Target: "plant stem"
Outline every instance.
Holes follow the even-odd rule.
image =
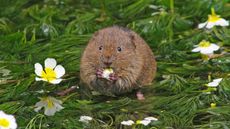
[[[170,7],[171,13],[174,13],[174,0],[170,0]]]

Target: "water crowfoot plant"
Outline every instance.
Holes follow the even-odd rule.
[[[158,121],[158,119],[154,117],[147,117],[142,120],[138,120],[137,119],[136,124],[141,124],[145,126],[149,125],[152,121]]]
[[[48,83],[57,84],[59,83],[63,80],[59,77],[61,77],[65,74],[65,70],[63,66],[61,65],[57,65],[57,63],[55,59],[51,58],[47,58],[44,63],[45,63],[45,67],[44,71],[43,68],[41,64],[40,63],[36,63],[34,66],[35,68],[35,72],[38,77],[34,78],[37,80],[35,81],[41,81],[39,80],[50,82]]]
[[[126,120],[128,121],[122,121],[121,124],[123,125],[130,126],[134,124],[134,121],[130,120]]]
[[[220,83],[222,80],[222,78],[217,78],[219,79],[214,79],[213,81],[208,83],[207,85],[206,83],[206,86],[211,87],[217,87]]]
[[[80,116],[80,117],[79,121],[84,123],[88,124],[93,118],[89,116]]]
[[[210,106],[211,108],[215,108],[216,107],[216,103],[211,103]]]
[[[41,100],[35,104],[35,108],[34,111],[38,112],[40,110],[44,107],[44,114],[48,116],[52,116],[57,112],[63,109],[64,107],[61,106],[62,102],[63,101],[58,100],[53,97],[47,96],[49,97],[44,97],[39,99]]]
[[[2,111],[0,111],[0,129],[16,129],[17,127],[16,121],[13,115],[11,115],[7,114]]]
[[[202,23],[201,22],[198,26],[198,28],[205,28],[210,29],[214,27],[215,26],[229,26],[229,21],[226,20],[222,18],[218,15],[217,16],[213,7],[211,10],[211,15],[208,15],[208,20],[206,22]]]
[[[194,46],[195,47],[197,47],[193,49],[192,52],[200,52],[201,54],[210,55],[214,53],[214,51],[217,51],[220,47],[217,45],[213,43],[208,42],[210,41],[202,40],[199,44]]]
[[[3,113],[0,114],[0,129],[7,125],[16,122],[11,128],[26,129],[137,129],[224,129],[230,128],[230,60],[230,31],[229,27],[230,11],[230,0],[107,0],[26,0],[1,0],[0,5],[0,110],[6,115],[10,115],[13,121],[2,119]],[[94,33],[100,29],[114,25],[126,27],[138,33],[148,44],[156,56],[157,68],[156,80],[141,90],[145,97],[144,101],[138,101],[134,93],[130,93],[113,97],[104,96],[97,93],[85,90],[80,81],[80,60],[87,43]],[[58,113],[57,108],[53,108],[55,112],[53,116],[48,116],[43,113],[48,106],[48,101],[35,106],[40,101],[40,98],[54,97],[64,103],[57,103],[63,108]],[[159,120],[152,119],[148,125],[139,124],[135,122],[145,120],[147,116],[156,116]],[[88,114],[92,119],[88,124],[78,120],[84,114]],[[212,45],[212,49],[204,52],[202,47]],[[54,70],[60,63],[66,70]],[[208,60],[201,60],[199,55],[206,56]],[[70,86],[79,86],[78,90],[68,91],[75,88]],[[123,121],[131,120],[128,127]],[[205,39],[208,43],[198,44]],[[41,109],[37,113],[33,110],[37,108]],[[95,65],[96,61],[86,65]],[[223,78],[220,82],[213,80]],[[211,7],[216,8],[210,13]],[[197,47],[197,52],[191,52]],[[43,63],[48,58],[48,63]],[[52,80],[58,80],[55,84]],[[45,64],[49,66],[47,70]]]
[[[193,49],[192,52],[200,52],[201,54],[202,59],[206,60],[210,60],[209,59],[214,57],[213,54],[214,56],[214,51],[220,50],[218,49],[221,48],[217,45],[213,43],[208,42],[210,41],[202,40],[199,44],[194,46],[195,47],[197,47]]]

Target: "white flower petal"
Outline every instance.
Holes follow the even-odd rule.
[[[56,79],[51,81],[50,82],[50,83],[54,84],[58,84],[63,80],[61,79]]]
[[[149,120],[143,120],[141,121],[140,122],[140,123],[146,126],[150,123],[152,122]]]
[[[37,77],[34,79],[37,81],[42,81],[40,80],[44,81],[48,81],[46,79]]]
[[[219,84],[219,82],[211,82],[207,84],[207,86],[212,87],[217,87]]]
[[[62,101],[60,100],[58,100],[52,97],[49,98],[53,101],[53,102],[58,104],[61,105],[62,103]]]
[[[37,112],[40,110],[42,109],[40,108],[47,106],[47,103],[44,101],[40,101],[36,103],[35,105],[36,109],[35,107],[34,111]]]
[[[126,121],[122,121],[121,124],[124,125],[130,126],[135,123],[133,122],[135,121],[130,120]]]
[[[221,82],[223,78],[217,78],[219,79],[214,79],[213,82],[217,82],[220,83]]]
[[[36,103],[35,106],[35,107],[39,107],[46,106],[48,104],[44,101],[40,101]]]
[[[201,50],[200,47],[196,47],[198,48],[195,48],[191,51],[194,52],[199,52]]]
[[[10,129],[17,129],[17,127],[16,120],[13,121],[15,122],[11,122],[11,124]]]
[[[153,117],[147,117],[143,119],[145,119],[146,120],[155,121],[159,120],[157,118]]]
[[[15,118],[13,122],[11,122],[10,129],[17,129],[17,126]]]
[[[92,120],[92,117],[88,116],[82,116],[81,115],[80,120],[88,120],[88,121]]]
[[[55,107],[56,107],[56,111],[60,111],[61,110],[65,108],[63,107],[59,104],[58,103],[54,103]]]
[[[56,111],[55,107],[51,108],[45,108],[45,110],[44,114],[48,116],[53,116],[54,115]]]
[[[89,123],[89,120],[90,122],[93,118],[89,116],[80,116],[79,122],[80,120],[80,122]]]
[[[198,28],[201,29],[199,28],[204,28],[206,26],[207,22],[202,23],[198,24]]]
[[[35,74],[39,76],[41,76],[43,69],[42,65],[40,63],[36,63],[34,66],[35,70]]]
[[[226,20],[222,18],[216,22],[216,25],[221,26],[229,26],[229,21]]]
[[[213,22],[208,22],[206,26],[207,29],[210,29],[214,27],[215,25],[215,23]]]
[[[35,104],[35,107],[37,108],[33,109],[37,112],[43,108],[44,106],[45,110],[44,114],[48,116],[53,116],[55,113],[56,112],[61,110],[65,107],[63,107],[59,104],[63,103],[61,101],[49,96],[50,97],[39,98],[42,100],[38,102]],[[49,107],[49,104],[51,104],[53,105]]]
[[[57,65],[54,70],[56,74],[56,78],[59,78],[65,74],[65,70],[63,66],[61,65]]]
[[[37,112],[42,109],[42,107],[38,107],[33,110],[36,112]]]
[[[219,49],[220,47],[217,45],[212,43],[210,46],[211,49],[215,51]]]
[[[55,67],[57,64],[56,60],[53,58],[47,58],[45,61],[45,68],[51,68],[51,69],[55,68]]]
[[[209,47],[205,47],[201,48],[200,54],[201,53],[206,55],[210,54],[213,54],[214,50],[213,50]]]
[[[0,126],[0,129],[16,129],[17,127],[17,125],[15,117],[13,115],[9,115],[5,113],[2,111],[0,111],[0,118],[7,119],[5,120],[9,121],[9,126],[8,127],[4,127]]]

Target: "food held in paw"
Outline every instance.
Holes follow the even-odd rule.
[[[103,70],[103,72],[102,77],[106,79],[109,79],[109,76],[112,72],[113,74],[113,69],[111,68],[107,68]]]

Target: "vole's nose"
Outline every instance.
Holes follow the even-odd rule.
[[[112,61],[106,60],[108,61],[104,61],[104,63],[106,66],[110,66],[112,63]]]
[[[111,66],[112,62],[112,58],[109,56],[104,56],[103,63],[107,66]]]

